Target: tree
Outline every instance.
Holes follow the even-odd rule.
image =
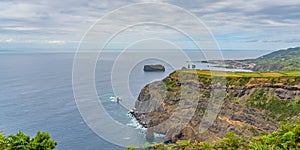
[[[11,134],[7,136],[2,135],[0,131],[0,149],[7,150],[49,150],[54,149],[57,144],[56,142],[50,139],[50,135],[46,132],[42,132],[38,131],[35,137],[31,138],[29,137],[31,136],[26,135],[21,131],[19,131],[19,132],[15,134]]]

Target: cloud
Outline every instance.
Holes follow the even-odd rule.
[[[62,40],[50,40],[46,42],[49,44],[57,44],[62,45],[60,44],[65,44],[66,42]]]
[[[40,28],[32,27],[4,27],[1,29],[6,30],[22,31],[30,31],[37,30]]]
[[[281,40],[264,40],[261,42],[268,43],[278,43],[283,41]]]
[[[112,1],[106,0],[89,0],[85,1],[79,0],[75,0],[55,1],[51,0],[37,1],[32,0],[20,1],[2,0],[0,3],[0,34],[4,37],[11,37],[18,40],[9,43],[25,43],[25,41],[35,41],[32,43],[38,43],[38,41],[48,41],[47,44],[65,44],[71,41],[79,41],[85,33],[97,20],[113,10],[126,5],[141,2],[153,2],[174,4],[191,12],[201,19],[209,28],[219,41],[225,48],[227,43],[221,41],[233,41],[239,46],[241,40],[250,43],[278,43],[289,43],[300,44],[299,38],[300,32],[300,1],[290,0],[273,0],[272,2],[265,0],[213,0],[191,0],[187,1],[169,0],[116,0]],[[137,20],[141,17],[157,16],[158,12],[154,10],[145,10],[142,12],[128,12],[121,15],[115,21],[107,22],[106,26],[109,26],[112,31],[116,28],[118,20]],[[183,18],[181,14],[173,11],[173,15],[162,18],[172,22],[182,22],[182,27],[193,31],[193,22],[187,19]],[[145,34],[155,34],[157,31],[150,28],[143,28]],[[164,34],[168,34],[167,30],[162,30],[156,35]],[[134,32],[139,32],[136,28]],[[109,31],[100,31],[104,33]],[[142,13],[143,15],[137,14]]]
[[[259,42],[259,40],[248,40],[244,42],[248,43],[252,43]]]
[[[10,39],[6,39],[5,38],[4,43],[11,43],[15,41],[13,38],[8,38]]]

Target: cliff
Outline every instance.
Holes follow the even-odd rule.
[[[201,141],[209,140],[213,141],[223,137],[226,132],[233,131],[240,136],[244,135],[251,136],[270,133],[276,130],[281,122],[283,122],[300,119],[300,73],[296,72],[274,73],[265,73],[219,72],[215,71],[213,72],[201,70],[180,70],[172,73],[167,77],[161,81],[154,82],[147,85],[142,89],[136,102],[135,107],[132,113],[139,123],[150,130],[148,131],[165,134],[165,141],[171,140],[174,142],[180,139],[187,139]],[[206,127],[208,130],[201,130]],[[210,114],[215,114],[215,117]],[[146,134],[151,136],[151,133]]]

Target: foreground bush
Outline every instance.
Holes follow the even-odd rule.
[[[254,149],[291,149],[291,150],[295,149],[300,149],[300,121],[298,121],[294,123],[287,123],[281,126],[277,131],[267,135],[255,137],[253,137],[251,143],[249,144],[249,148]]]
[[[24,134],[23,132],[19,131],[19,132],[15,134],[11,134],[7,136],[5,136],[0,133],[0,150],[51,150],[55,148],[57,144],[56,142],[50,139],[50,135],[46,132],[41,132],[39,131],[37,132],[35,137],[31,138],[30,137],[30,136]]]
[[[300,149],[300,120],[292,123],[287,123],[280,126],[278,130],[270,134],[250,138],[244,137],[238,137],[234,132],[228,132],[223,139],[216,140],[214,143],[210,142],[192,142],[188,140],[180,140],[173,144],[165,144],[161,143],[157,144],[147,145],[145,149],[162,150],[210,150],[217,149],[224,150],[222,149],[231,150],[271,150],[296,150]],[[132,150],[137,149],[131,146],[126,148],[128,150]]]

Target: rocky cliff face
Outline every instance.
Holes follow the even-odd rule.
[[[225,132],[233,131],[239,135],[252,136],[271,132],[277,129],[281,121],[288,121],[300,118],[300,77],[296,76],[273,76],[269,73],[268,76],[256,77],[241,75],[233,75],[227,76],[225,81],[225,75],[218,75],[214,77],[206,73],[199,71],[192,73],[188,71],[175,71],[163,80],[151,83],[145,86],[141,91],[132,114],[137,119],[140,124],[149,129],[147,136],[152,137],[150,131],[158,133],[165,134],[165,140],[171,140],[174,142],[180,139],[186,139],[202,141],[207,140],[215,140],[224,136]]]

